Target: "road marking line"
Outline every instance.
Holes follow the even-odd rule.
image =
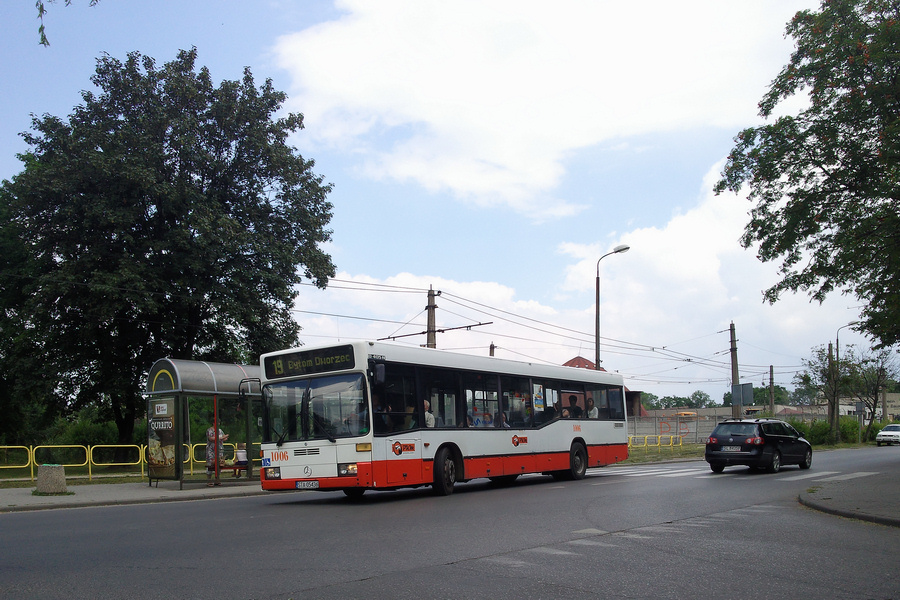
[[[499,556],[495,556],[493,557],[485,557],[483,560],[494,562],[513,567],[527,567],[531,568],[537,566],[532,563],[507,557]]]
[[[562,550],[546,547],[537,547],[523,550],[523,552],[535,552],[548,554],[555,555],[563,555],[570,556],[579,555],[576,553]]]
[[[854,473],[844,474],[817,480],[818,481],[844,481],[862,477],[874,475],[878,475],[878,472],[856,472]]]
[[[577,530],[572,532],[573,534],[584,535],[605,535],[609,533],[608,531],[601,530],[593,528],[587,528],[589,529]]]
[[[794,481],[824,476],[831,475],[839,473],[834,471],[823,471],[819,472],[805,473],[801,475],[796,475],[787,477],[783,477],[778,479],[780,481]]]
[[[652,470],[643,472],[639,472],[627,474],[624,476],[631,477],[641,477],[646,476],[659,475],[672,472],[672,470],[668,469],[662,470]]]
[[[583,539],[578,540],[573,540],[566,542],[568,544],[586,546],[609,547],[618,547],[614,544],[605,542]]]
[[[668,474],[661,475],[661,477],[681,477],[694,475],[698,473],[703,472],[703,469],[693,469],[689,470],[681,471]]]

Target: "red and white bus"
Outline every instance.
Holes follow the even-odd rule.
[[[356,342],[338,345],[305,347],[266,354],[260,358],[264,412],[261,482],[265,490],[342,490],[350,497],[359,497],[368,489],[390,489],[431,485],[439,495],[451,494],[456,483],[481,478],[510,482],[523,473],[549,473],[558,478],[582,479],[587,468],[604,466],[627,459],[627,434],[623,381],[619,375],[579,368],[541,365],[377,342]]]

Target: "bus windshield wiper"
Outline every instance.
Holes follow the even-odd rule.
[[[276,447],[281,447],[287,434],[287,430],[283,430],[283,431],[276,442]]]
[[[327,427],[323,418],[314,412],[313,415],[314,422],[318,423],[326,437],[331,443],[336,443],[335,437],[329,432]]]

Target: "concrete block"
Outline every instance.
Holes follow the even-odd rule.
[[[36,492],[46,494],[63,494],[67,493],[64,467],[62,465],[50,464],[38,465],[37,487]]]

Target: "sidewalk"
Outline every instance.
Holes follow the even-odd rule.
[[[207,487],[205,481],[186,481],[181,490],[177,481],[155,481],[151,487],[146,480],[142,482],[112,484],[96,483],[77,485],[67,485],[67,495],[37,495],[31,494],[36,487],[8,488],[0,489],[0,513],[47,509],[118,505],[199,500],[241,496],[259,495],[265,493],[261,488],[259,480],[232,480],[222,477],[220,486]]]
[[[799,502],[805,506],[820,511],[844,517],[863,520],[889,526],[900,527],[900,472],[895,473],[883,473],[865,478],[864,483],[856,480],[833,481],[818,483],[811,483],[810,487],[799,494]]]

